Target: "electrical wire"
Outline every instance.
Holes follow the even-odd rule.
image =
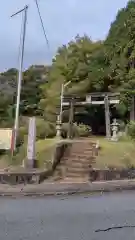
[[[49,49],[49,43],[46,33],[44,25],[40,11],[39,5],[37,0],[34,0],[37,8],[38,13],[41,23],[41,25],[43,30],[44,36],[48,47]]]

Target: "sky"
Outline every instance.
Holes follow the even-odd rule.
[[[128,1],[126,0],[56,0],[38,0],[48,40],[49,40],[49,48],[47,47],[41,26],[39,18],[34,0],[5,0],[1,2],[0,13],[0,70],[1,72],[13,67],[18,68],[18,53],[19,49],[20,35],[22,23],[22,14],[18,15],[13,18],[10,17],[13,13],[21,9],[27,4],[29,5],[28,13],[26,37],[25,45],[24,64],[24,68],[26,68],[33,64],[46,64],[50,63],[52,58],[55,54],[59,46],[66,44],[71,40],[78,34],[82,37],[85,33],[94,40],[105,39],[109,30],[111,22],[113,22],[119,9],[125,7]]]

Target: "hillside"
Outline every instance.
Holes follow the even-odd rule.
[[[38,66],[34,65],[36,66],[32,66],[23,73],[23,77],[21,93],[20,112],[20,114],[24,116],[28,116],[40,114],[40,110],[38,108],[38,104],[41,98],[42,94],[41,86],[46,82],[46,75],[48,71],[49,67],[47,66]],[[0,74],[0,110],[1,114],[0,119],[0,126],[3,126],[3,124],[7,126],[11,126],[13,124],[13,120],[15,115],[15,106],[16,102],[17,86],[17,79],[18,73],[17,69],[9,69],[8,71]]]
[[[64,82],[72,81],[70,85],[66,91],[70,93],[77,93],[78,95],[89,92],[104,91],[121,91],[121,106],[118,108],[123,115],[127,111],[130,104],[130,97],[135,86],[135,16],[135,1],[129,1],[126,7],[120,10],[117,15],[115,21],[111,25],[108,35],[104,42],[94,42],[87,36],[81,37],[77,36],[74,41],[70,42],[67,46],[63,46],[58,49],[57,53],[48,76],[48,84],[43,87],[44,99],[41,100],[41,105],[44,111],[45,116],[49,118],[49,120],[55,120],[56,106],[59,102],[61,83]]]

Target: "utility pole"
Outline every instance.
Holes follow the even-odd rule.
[[[17,96],[16,105],[16,109],[15,118],[13,134],[12,139],[13,143],[12,141],[12,155],[13,153],[16,148],[16,141],[18,132],[19,124],[19,115],[20,99],[21,89],[22,75],[23,67],[24,51],[25,40],[26,32],[27,15],[28,6],[26,5],[23,9],[17,12],[10,17],[13,17],[23,12],[24,13],[23,22],[23,27],[21,35],[21,51],[19,57],[19,66],[18,81]]]
[[[63,104],[64,90],[64,84],[62,84],[61,88],[61,92],[60,101],[61,99],[60,106],[60,125],[62,122],[62,116],[63,108]]]
[[[68,138],[71,139],[73,138],[73,126],[74,112],[74,100],[72,97],[70,100],[70,108],[69,112],[70,110],[69,115],[69,121],[68,134]]]
[[[59,116],[60,120],[60,124],[62,124],[62,118],[63,108],[63,104],[64,92],[65,88],[72,82],[70,81],[66,82],[68,83],[62,84],[61,89],[61,94],[60,98],[61,102],[60,103],[60,116],[59,114],[60,118]]]

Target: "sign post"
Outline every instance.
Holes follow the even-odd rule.
[[[27,154],[28,166],[28,167],[32,168],[34,167],[35,155],[35,149],[36,133],[36,119],[37,118],[33,117],[29,119],[29,123],[28,136]]]

